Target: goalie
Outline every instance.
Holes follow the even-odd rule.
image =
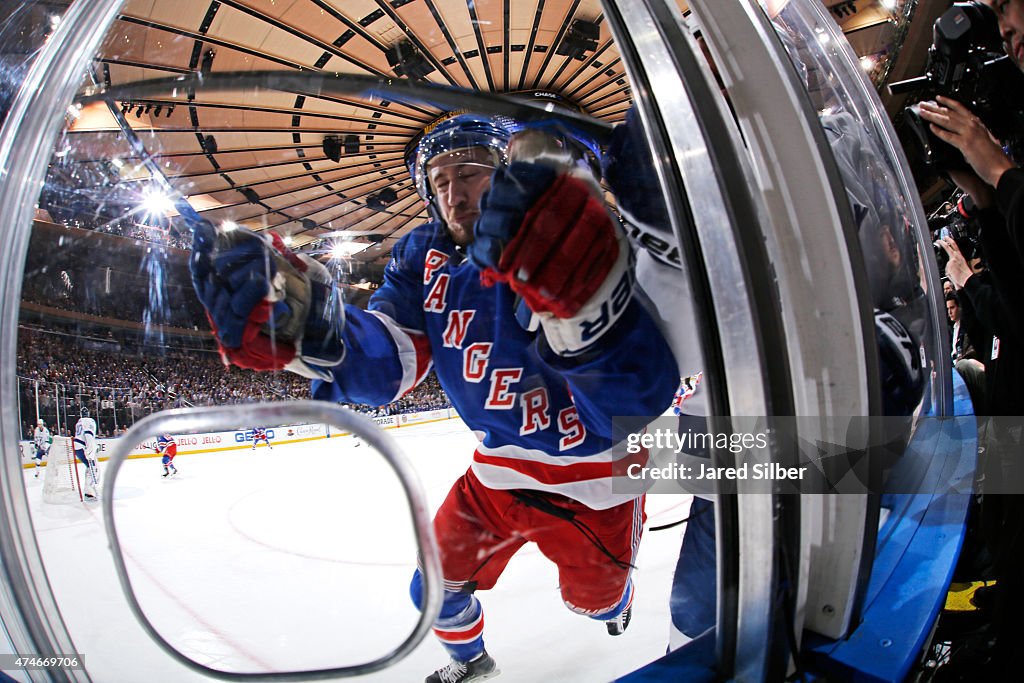
[[[492,588],[515,552],[531,541],[559,567],[561,598],[570,610],[604,623],[609,634],[620,635],[629,623],[633,593],[632,568],[644,521],[643,497],[612,488],[613,479],[625,471],[611,447],[627,436],[621,426],[613,430],[612,415],[660,415],[674,394],[680,372],[664,339],[634,294],[631,249],[620,226],[608,214],[580,148],[554,134],[539,163],[509,160],[510,132],[491,119],[465,113],[426,129],[410,166],[413,180],[433,219],[400,239],[367,311],[343,304],[323,264],[288,251],[276,235],[269,240],[242,229],[222,234],[192,212],[194,243],[191,264],[194,286],[209,315],[224,361],[257,370],[287,369],[312,378],[315,399],[382,405],[401,397],[422,381],[432,367],[461,418],[481,437],[469,469],[455,484],[434,518],[445,582],[444,602],[434,630],[452,660],[426,680],[464,683],[492,678],[499,670],[484,648],[482,607],[475,592]],[[422,576],[415,571],[410,589],[415,604],[422,602]]]
[[[76,422],[73,443],[74,452],[76,457],[86,468],[86,474],[83,489],[83,495],[86,500],[99,500],[99,474],[95,457],[97,448],[96,439],[96,424],[94,419],[90,417],[88,408],[82,407],[80,415],[80,419]]]

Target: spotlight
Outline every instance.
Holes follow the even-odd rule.
[[[334,241],[330,248],[330,254],[332,259],[342,259],[353,255],[366,249],[369,244],[359,242],[344,240]]]
[[[340,162],[342,150],[342,144],[340,139],[336,136],[328,136],[323,139],[322,145],[325,156],[329,159],[335,162]]]
[[[218,145],[213,135],[209,134],[202,138],[202,148],[209,154],[213,154],[217,153],[218,149]]]
[[[359,136],[352,134],[344,136],[344,150],[346,154],[351,155],[359,154]]]
[[[174,110],[174,105],[169,105],[166,112],[166,117],[169,118],[172,114]]]
[[[169,197],[161,191],[154,189],[149,189],[143,196],[141,203],[147,214],[151,216],[166,215],[173,207],[173,203]]]
[[[239,227],[237,223],[231,220],[226,220],[220,224],[222,231],[226,232],[230,232],[235,230]]]
[[[427,75],[435,70],[434,66],[430,64],[410,41],[404,40],[387,49],[386,54],[388,62],[396,76],[406,76],[412,79],[422,79]]]
[[[129,110],[133,108],[133,104],[128,101],[123,101],[121,104],[121,114],[128,114]]]
[[[572,22],[569,29],[557,49],[555,54],[566,56],[575,59],[583,59],[585,52],[596,50],[600,33],[600,28],[598,23],[577,19]]]
[[[386,188],[375,194],[372,194],[367,197],[366,204],[369,208],[379,211],[385,210],[387,206],[397,200],[397,193],[392,188]]]
[[[161,113],[163,109],[163,105],[157,104],[153,111],[153,115],[154,117],[158,117]]]
[[[301,219],[301,224],[304,230],[308,230],[307,231],[316,229],[318,227],[316,223],[312,220],[307,218]]]
[[[250,188],[246,187],[238,190],[246,199],[249,203],[256,204],[260,203],[260,197],[255,191]]]

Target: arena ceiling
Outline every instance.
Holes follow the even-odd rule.
[[[112,107],[96,101],[75,114],[60,161],[65,178],[114,178],[119,187],[149,187],[154,168],[141,162],[149,154],[175,188],[216,225],[228,221],[257,230],[276,230],[296,249],[323,250],[332,236],[344,238],[355,261],[372,262],[386,258],[394,241],[424,220],[426,211],[410,182],[405,160],[407,151],[423,129],[445,113],[445,106],[394,101],[386,92],[364,96],[317,92],[287,84],[276,87],[167,88],[165,92],[121,93]],[[85,85],[115,87],[138,81],[271,70],[310,74],[334,72],[386,79],[402,76],[419,82],[493,93],[542,93],[608,123],[620,122],[631,102],[629,83],[597,0],[269,0],[129,0],[105,41]],[[876,72],[890,68],[906,2],[887,0],[823,0]],[[123,117],[146,149],[145,155],[131,146],[118,126]]]

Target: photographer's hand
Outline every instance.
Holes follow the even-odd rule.
[[[969,278],[973,275],[973,272],[967,263],[953,237],[946,237],[936,241],[935,244],[943,248],[949,256],[949,259],[945,270],[945,274],[957,290],[961,289]]]
[[[963,104],[947,97],[939,96],[936,102],[921,102],[919,108],[921,117],[930,122],[930,130],[940,139],[957,148],[963,154],[965,159],[983,181],[994,188],[1005,171],[1014,168],[1014,164],[1005,154],[997,141],[982,122]]]

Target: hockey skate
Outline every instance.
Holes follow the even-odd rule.
[[[471,661],[467,662],[460,662],[452,659],[449,664],[426,678],[424,683],[468,683],[487,680],[501,674],[495,662],[487,653],[483,652]]]
[[[616,636],[623,634],[628,626],[631,618],[632,605],[631,604],[616,617],[607,621],[606,625],[609,635]]]

